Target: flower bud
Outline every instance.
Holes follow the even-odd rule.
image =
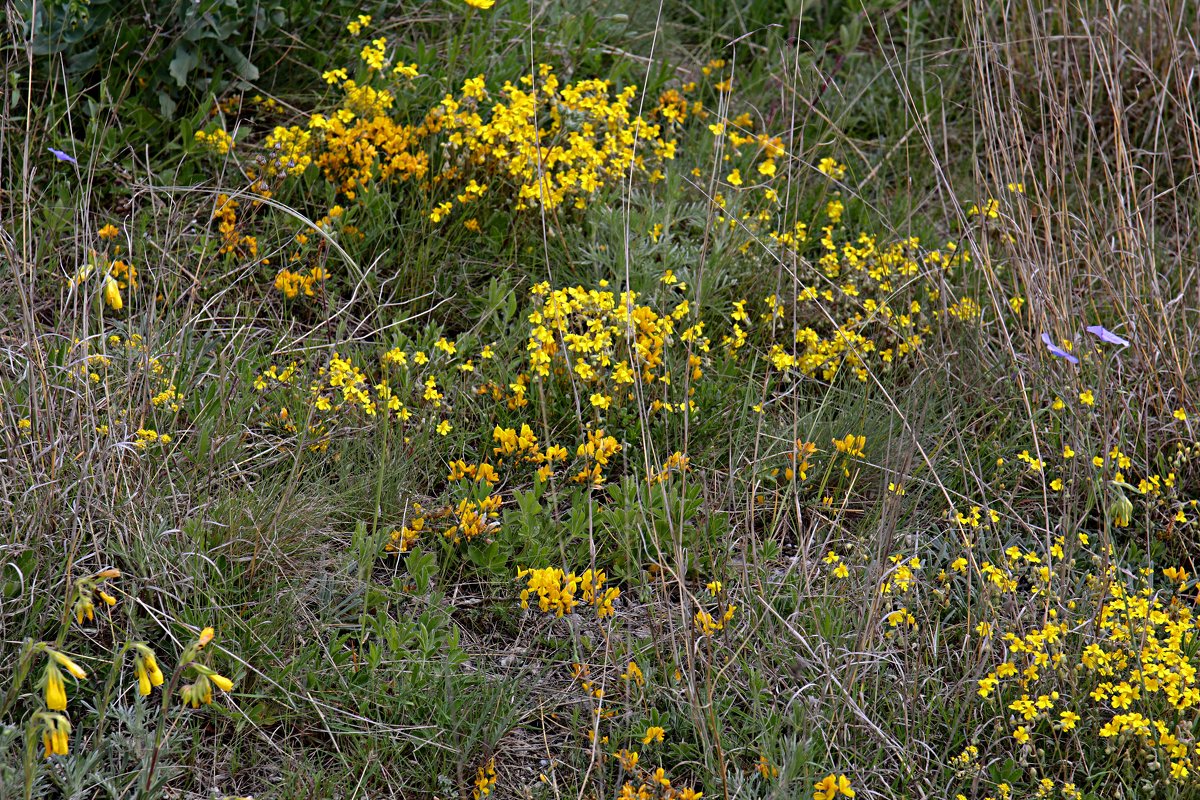
[[[1120,488],[1116,488],[1116,497],[1109,506],[1108,512],[1109,518],[1112,524],[1117,527],[1125,527],[1129,525],[1133,514],[1133,506],[1131,502]]]

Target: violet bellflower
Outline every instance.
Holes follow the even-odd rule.
[[[57,160],[74,164],[78,164],[77,160],[72,156],[64,151],[50,147],[46,148],[55,156]]]
[[[1087,332],[1091,333],[1105,343],[1120,345],[1126,348],[1131,343],[1126,339],[1108,330],[1100,324],[1086,327]]]
[[[1079,364],[1079,359],[1068,351],[1054,344],[1048,333],[1042,333],[1041,338],[1049,352],[1053,355],[1064,359],[1073,364]]]

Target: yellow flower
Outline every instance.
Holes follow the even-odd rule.
[[[123,301],[121,295],[119,286],[116,280],[111,274],[105,277],[103,290],[104,300],[113,310],[120,311],[123,307]]]
[[[76,678],[82,680],[87,678],[87,673],[81,668],[71,659],[63,653],[48,648],[47,653],[59,664],[65,668]]]
[[[658,726],[651,726],[647,728],[645,735],[642,740],[642,745],[648,745],[652,742],[656,741],[660,743],[664,741],[665,729]]]
[[[1079,398],[1080,402],[1089,407],[1094,406],[1095,400],[1092,392],[1090,389],[1084,391],[1079,394]]]
[[[844,177],[846,170],[846,166],[838,163],[836,160],[830,157],[825,157],[819,162],[817,167],[820,172],[834,179],[840,179]]]
[[[135,671],[139,686],[139,693],[143,696],[148,696],[151,692],[151,682],[148,671],[144,662],[142,659],[135,659],[134,665]]]
[[[211,681],[223,692],[228,692],[232,689],[233,685],[231,680],[219,674],[215,673],[208,676]]]
[[[66,709],[67,701],[64,682],[61,673],[53,663],[48,663],[45,672],[45,679],[44,696],[47,709],[55,711],[62,711]]]
[[[98,232],[98,236],[103,239],[109,240],[117,238],[119,231],[116,227],[111,224],[105,224]]]
[[[1062,731],[1068,731],[1073,730],[1080,719],[1079,715],[1070,711],[1063,711],[1060,715]]]
[[[197,642],[197,647],[201,648],[207,645],[214,638],[215,632],[213,628],[210,626],[204,628],[199,635]]]
[[[438,425],[436,429],[437,433],[442,436],[446,436],[453,428],[452,424],[447,420],[442,420]]]
[[[814,800],[832,800],[837,796],[836,779],[833,775],[829,775],[814,785]]]
[[[743,182],[739,169],[735,169],[727,176],[726,180],[733,186],[741,186]]]
[[[1185,409],[1181,407],[1177,409],[1173,412],[1173,417],[1180,421],[1186,421],[1188,418]]]
[[[42,738],[46,759],[54,755],[67,755],[69,751],[69,743],[68,736],[71,731],[71,726],[65,715],[54,713],[38,713],[34,718],[42,723]]]
[[[465,0],[468,6],[482,10],[487,10],[492,8],[495,4],[495,0]]]
[[[852,799],[855,793],[848,778],[844,775],[835,776],[830,774],[814,785],[814,800],[834,800],[839,794]]]

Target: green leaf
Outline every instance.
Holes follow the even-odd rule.
[[[198,65],[198,58],[188,49],[182,45],[176,48],[174,56],[169,65],[169,72],[175,80],[178,87],[183,88],[187,86],[188,73]]]
[[[221,49],[233,63],[234,70],[242,80],[258,80],[258,67],[254,66],[238,48],[228,46],[228,44],[222,44]]]

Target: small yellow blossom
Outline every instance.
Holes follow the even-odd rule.
[[[656,742],[663,743],[666,729],[658,726],[649,726],[642,740],[642,745],[648,745],[652,742]]]

